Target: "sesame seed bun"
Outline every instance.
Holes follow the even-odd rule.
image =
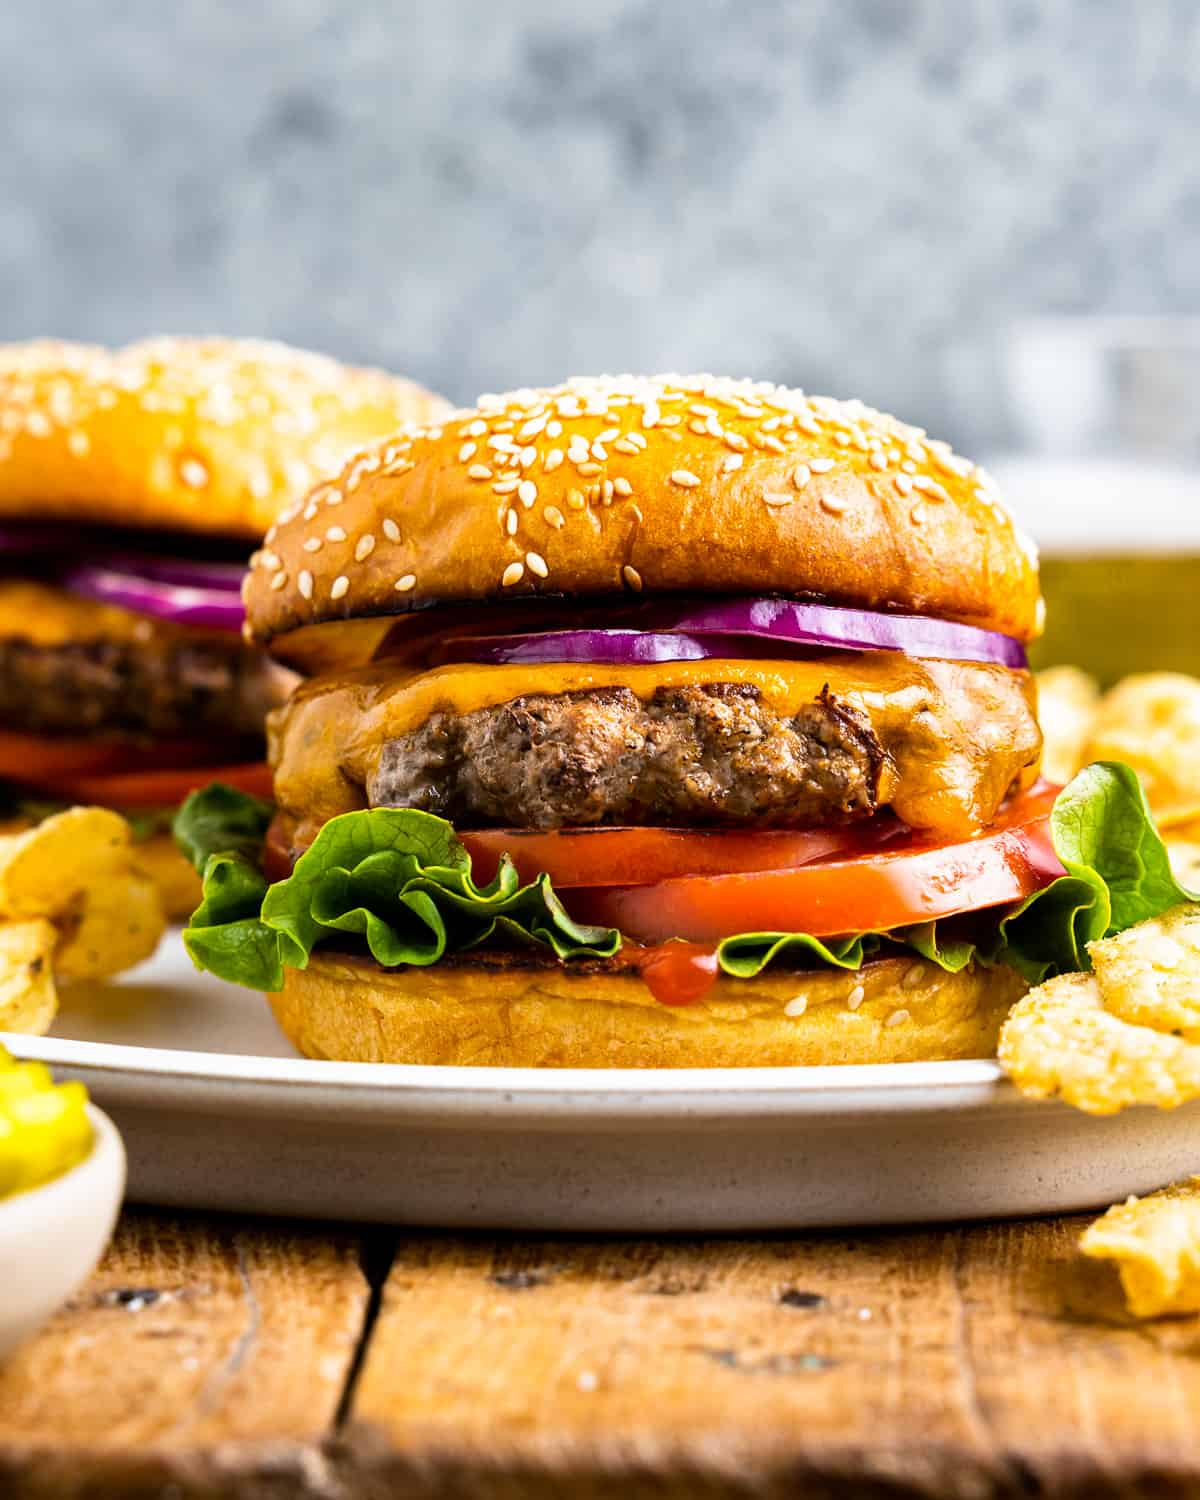
[[[848,604],[942,616],[1030,640],[1041,626],[1036,557],[1001,505],[985,473],[918,430],[868,408],[767,385],[705,376],[578,379],[552,389],[481,398],[479,406],[366,449],[284,515],[256,557],[246,592],[250,631],[263,642],[331,621],[391,615],[437,602],[511,600],[538,594],[590,596],[671,592],[813,595]],[[298,636],[279,653],[301,663],[310,647]]]
[[[463,963],[385,971],[368,959],[317,952],[304,971],[287,970],[283,992],[268,997],[278,1024],[306,1057],[362,1062],[523,1067],[754,1067],[918,1061],[994,1056],[1000,1023],[1027,987],[1013,969],[970,967],[956,974],[900,957],[871,963],[855,974],[837,970],[797,974],[769,970],[755,980],[720,979],[701,1001],[677,1008],[659,1004],[636,974],[576,975],[565,967],[495,967]]]
[[[0,347],[0,516],[203,533],[256,541],[288,502],[340,465],[349,451],[407,424],[434,421],[446,408],[444,402],[414,384],[379,371],[348,368],[329,358],[270,343],[248,340],[157,338],[116,350],[49,340]]]

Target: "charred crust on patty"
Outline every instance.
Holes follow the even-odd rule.
[[[465,714],[437,712],[420,728],[385,742],[367,789],[371,805],[416,808],[441,815],[462,827],[483,824],[545,829],[619,824],[767,828],[839,823],[867,817],[876,811],[884,751],[867,718],[826,690],[792,717],[776,714],[754,684],[719,682],[700,686],[664,687],[645,700],[623,687],[527,696]]]

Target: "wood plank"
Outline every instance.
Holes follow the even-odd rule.
[[[400,1246],[343,1438],[364,1493],[570,1496],[872,1494],[971,1497],[1019,1493],[1045,1483],[1047,1493],[1088,1496],[1196,1492],[1200,1487],[1200,1320],[1137,1329],[1122,1315],[1111,1274],[1072,1253],[1079,1221],[976,1229],[738,1241],[605,1242],[415,1241]]]
[[[140,1493],[170,1482],[179,1496],[230,1484],[229,1493],[256,1493],[266,1473],[288,1493],[302,1494],[324,1477],[321,1446],[329,1436],[362,1330],[368,1295],[356,1239],[277,1226],[132,1213],[124,1215],[109,1252],[93,1279],[41,1335],[0,1371],[0,1486],[5,1494],[68,1494],[79,1484],[101,1493]]]

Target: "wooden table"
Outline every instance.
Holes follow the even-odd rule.
[[[0,1494],[7,1496],[307,1497],[442,1496],[497,1497],[832,1496],[1150,1495],[1200,1493],[1200,1319],[1136,1326],[1123,1314],[1112,1270],[1076,1258],[1074,1219],[946,1230],[692,1240],[466,1238],[379,1230],[360,1232],[128,1212],[101,1271],[53,1325],[0,1373]]]

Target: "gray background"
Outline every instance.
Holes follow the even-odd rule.
[[[114,342],[152,331],[232,331],[276,336],[406,370],[457,397],[599,369],[710,368],[866,397],[978,449],[1010,437],[1001,373],[1006,328],[1030,312],[1200,312],[1200,5],[1193,0],[585,0],[455,0],[413,5],[324,0],[7,0],[0,4],[0,337],[53,333]]]

